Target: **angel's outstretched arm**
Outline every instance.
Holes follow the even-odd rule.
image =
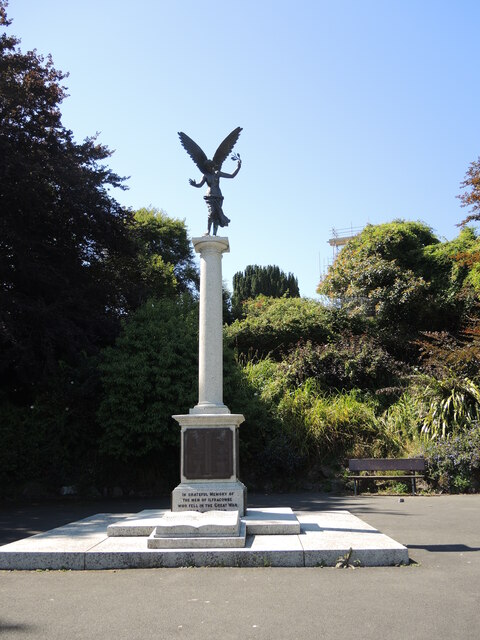
[[[237,162],[237,167],[235,171],[231,174],[229,174],[222,172],[219,173],[219,176],[223,178],[234,178],[238,173],[241,167],[242,162],[241,161],[239,158]]]
[[[204,175],[202,178],[202,180],[200,183],[196,183],[196,181],[192,179],[189,179],[189,184],[192,186],[199,188],[203,186],[206,182],[206,179]]]

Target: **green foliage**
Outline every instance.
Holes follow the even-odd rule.
[[[461,378],[452,375],[443,379],[438,379],[433,377],[419,380],[421,386],[420,397],[426,408],[422,424],[422,435],[427,439],[445,438],[450,434],[468,430],[473,422],[480,420],[480,388],[471,380],[465,377]]]
[[[450,314],[464,314],[472,309],[480,291],[480,239],[474,229],[465,226],[460,232],[457,238],[431,246],[426,248],[426,253],[430,255],[438,265],[437,272],[433,274],[434,291]]]
[[[423,339],[415,341],[420,350],[420,367],[426,373],[440,379],[453,376],[470,378],[476,383],[480,382],[480,335],[476,321],[474,324],[458,335],[453,335],[447,332],[422,332]]]
[[[307,380],[303,385],[292,392],[284,394],[278,406],[278,414],[287,425],[298,434],[298,440],[302,436],[305,453],[327,459],[351,456],[355,457],[380,455],[385,451],[390,449],[392,444],[380,429],[375,416],[375,405],[364,399],[355,391],[333,394],[320,394],[312,380]]]
[[[0,392],[0,498],[8,497],[15,494],[15,486],[25,480],[26,475],[25,470],[30,461],[31,450],[29,446],[29,440],[25,426],[27,411],[26,407],[20,407],[12,403],[4,392]]]
[[[314,343],[322,343],[326,342],[343,327],[349,326],[349,322],[345,313],[340,310],[326,307],[316,301],[302,298],[268,298],[263,295],[248,301],[244,304],[245,319],[237,320],[226,329],[226,337],[235,347],[241,355],[248,357],[262,357],[268,354],[272,354],[277,358],[301,340],[309,340]]]
[[[256,363],[248,362],[244,369],[251,386],[260,400],[264,402],[287,436],[297,455],[302,461],[329,460],[349,455],[358,455],[395,449],[397,445],[395,440],[377,420],[375,413],[376,403],[363,397],[355,390],[339,393],[325,393],[314,379],[309,378],[297,387],[283,363],[279,363],[267,358]]]
[[[360,235],[351,240],[339,254],[325,279],[319,286],[318,292],[341,301],[342,306],[352,312],[373,316],[376,327],[385,343],[402,348],[420,330],[446,329],[457,326],[462,317],[463,306],[456,304],[455,295],[463,282],[452,254],[452,248],[443,248],[429,227],[419,222],[396,221],[391,223],[366,227]]]
[[[184,413],[196,403],[197,359],[197,308],[188,297],[174,300],[150,300],[137,310],[127,321],[114,346],[104,350],[100,367],[104,391],[99,413],[99,420],[104,430],[101,442],[101,450],[112,458],[123,461],[163,455],[169,447],[177,447],[179,442],[179,427],[170,417],[174,414]]]
[[[478,489],[480,485],[480,425],[473,422],[469,429],[446,438],[427,442],[424,452],[427,463],[427,477],[434,488],[448,492],[459,493]]]
[[[46,490],[56,492],[61,485],[75,484],[86,487],[93,486],[98,475],[98,445],[99,430],[95,417],[99,392],[99,382],[95,358],[83,357],[74,368],[62,362],[54,376],[50,377],[41,390],[37,390],[29,406],[15,404],[4,392],[0,396],[0,495],[14,497],[20,493],[24,482],[33,480],[40,481]]]
[[[387,433],[391,434],[392,439],[396,439],[399,448],[407,451],[412,444],[415,448],[417,444],[422,416],[422,406],[412,389],[407,389],[400,397],[383,412],[379,419],[383,425]]]
[[[232,350],[227,346],[225,350],[225,363],[224,378],[225,402],[234,413],[242,413],[246,419],[240,430],[241,474],[242,479],[251,489],[262,489],[275,487],[283,490],[295,488],[304,475],[306,459],[293,433],[275,414],[275,406],[264,387],[272,383],[272,374],[278,364],[268,360],[262,361],[255,365],[248,363],[243,367],[235,361]]]
[[[0,295],[0,382],[24,397],[25,405],[30,401],[31,390],[55,370],[59,361],[76,362],[83,351],[91,353],[101,344],[105,344],[116,327],[123,296],[115,285],[116,279],[112,271],[114,256],[132,249],[125,227],[130,215],[108,194],[111,187],[122,187],[123,180],[104,165],[111,152],[92,137],[79,144],[74,141],[73,133],[64,127],[61,120],[60,105],[66,95],[63,83],[66,75],[56,70],[50,57],[45,59],[34,51],[22,53],[15,37],[3,34],[0,38],[0,270],[2,276]],[[8,26],[3,2],[0,24]]]
[[[239,318],[242,314],[242,305],[246,300],[262,295],[275,298],[286,297],[300,297],[298,281],[292,273],[286,274],[277,266],[269,265],[265,267],[257,265],[248,265],[244,272],[237,272],[233,278],[233,293],[232,302],[234,317]]]
[[[286,355],[282,363],[289,387],[296,387],[309,378],[314,378],[317,384],[324,390],[351,390],[355,389],[374,390],[392,387],[398,385],[405,374],[405,365],[396,361],[375,339],[365,334],[357,335],[345,333],[327,344],[300,343]]]
[[[166,213],[155,208],[143,208],[134,212],[127,228],[135,246],[134,259],[127,263],[126,277],[131,283],[129,298],[130,305],[135,308],[151,297],[159,298],[175,296],[177,294],[195,290],[198,285],[198,274],[194,262],[193,253],[184,221],[169,217]]]

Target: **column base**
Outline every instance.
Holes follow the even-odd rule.
[[[189,415],[219,414],[229,414],[231,413],[227,406],[223,404],[215,404],[206,402],[204,403],[199,403],[189,410]]]
[[[176,487],[172,493],[172,512],[190,511],[205,512],[213,510],[230,511],[238,510],[241,517],[245,515],[247,500],[247,490],[244,484],[238,481],[216,482],[183,482]]]

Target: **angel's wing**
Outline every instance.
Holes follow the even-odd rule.
[[[220,169],[223,163],[227,157],[231,152],[239,137],[242,128],[238,127],[230,133],[223,141],[219,146],[213,158],[213,163]]]
[[[207,157],[203,151],[192,139],[182,132],[178,132],[179,137],[182,145],[202,173],[206,173],[206,167]]]

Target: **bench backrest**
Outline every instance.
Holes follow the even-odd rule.
[[[349,459],[349,471],[425,471],[425,458],[396,459]]]

